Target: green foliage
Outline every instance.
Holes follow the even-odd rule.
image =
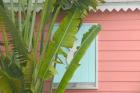
[[[4,71],[0,70],[0,92],[5,93],[21,93],[22,91],[22,82],[20,80],[12,78],[5,73]]]
[[[4,5],[3,0],[0,0],[0,6],[4,7]]]
[[[68,68],[63,77],[56,91],[56,93],[64,93],[64,88],[65,90],[66,86],[71,79],[73,75],[76,70],[80,65],[80,63],[79,63],[81,59],[84,55],[86,51],[92,42],[96,37],[96,36],[100,30],[100,25],[95,25],[90,28],[92,29],[88,29],[90,30],[85,34],[84,34],[82,42],[80,47],[76,53]]]
[[[6,31],[9,33],[9,37],[13,37],[11,38],[13,39],[8,42],[12,42],[14,53],[16,56],[16,57],[20,59],[20,61],[24,63],[24,61],[28,60],[28,54],[27,56],[28,52],[28,51],[24,42],[21,37],[20,33],[13,22],[12,21],[9,16],[9,12],[8,14],[7,11],[3,8],[0,6],[0,12],[1,10],[0,18],[0,22],[3,23],[4,27],[5,25]]]
[[[61,23],[58,29],[54,35],[52,42],[50,42],[50,44],[47,50],[46,51],[48,52],[46,52],[44,57],[42,61],[44,61],[40,63],[41,65],[39,72],[40,77],[44,78],[43,79],[47,78],[44,76],[46,76],[48,68],[52,61],[53,61],[54,57],[58,52],[60,48],[60,47],[65,46],[69,48],[70,46],[71,48],[74,42],[76,32],[77,32],[80,21],[81,12],[77,10],[78,11],[71,12],[67,15]],[[47,59],[45,58],[48,57]],[[69,40],[70,39],[72,40]],[[68,40],[70,41],[67,41]]]
[[[39,25],[35,30],[36,14],[35,10],[37,6],[37,0],[32,5],[32,1],[24,0],[19,0],[19,11],[17,15],[15,15],[14,10],[14,4],[13,0],[11,0],[11,9],[8,9],[3,2],[3,0],[0,0],[0,29],[2,28],[3,37],[3,43],[0,48],[0,92],[5,93],[43,93],[43,86],[45,81],[53,78],[57,73],[55,66],[57,64],[63,64],[64,62],[60,59],[58,55],[62,55],[67,59],[67,52],[64,50],[67,49],[68,50],[73,47],[73,45],[76,40],[76,35],[82,23],[84,18],[88,15],[89,7],[91,7],[95,10],[98,4],[104,2],[101,0],[45,0],[42,11],[41,15],[41,19]],[[79,66],[80,59],[81,59],[95,37],[100,30],[100,25],[93,25],[89,32],[84,35],[81,45],[77,51],[66,72],[60,83],[56,93],[64,93],[66,86],[76,70]],[[61,12],[61,11],[66,12],[64,18],[60,21],[60,25],[54,34],[53,33],[54,24],[57,22],[56,20]],[[45,38],[45,30],[46,24],[48,27],[47,35]],[[6,49],[6,54],[5,52],[1,47],[3,47]]]
[[[10,84],[9,79],[1,70],[0,72],[0,91],[3,93],[12,93],[11,89],[12,90],[13,90]]]
[[[88,11],[89,7],[91,7],[96,10],[96,7],[99,5],[97,4],[104,3],[104,0],[59,0],[60,4],[61,4],[63,9],[65,10],[70,9],[73,7],[78,7],[80,9],[87,9]]]

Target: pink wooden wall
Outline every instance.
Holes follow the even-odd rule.
[[[99,81],[99,89],[97,90],[69,90],[65,93],[140,93],[140,11],[137,10],[133,12],[129,10],[128,12],[122,12],[124,11],[116,12],[114,11],[110,13],[108,12],[103,12],[105,13],[100,12],[94,13],[96,14],[91,14],[86,20],[86,22],[97,22],[101,24],[102,26],[102,30],[100,34],[99,35]]]

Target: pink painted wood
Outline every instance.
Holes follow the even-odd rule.
[[[99,51],[140,51],[140,41],[121,41],[123,40],[115,42],[113,40],[112,42],[110,41],[111,42],[105,41],[100,41],[98,42],[99,46]]]
[[[140,11],[137,10],[133,12],[132,11],[122,12],[124,11],[116,12],[117,11],[109,12],[105,12],[103,13],[99,11],[96,13],[92,13],[86,18],[85,22],[90,23],[94,22],[99,23],[102,25],[102,30],[100,34],[99,35],[99,89],[95,90],[68,90],[64,93],[140,93]],[[0,32],[0,41],[2,37],[1,33]],[[37,23],[39,22],[39,18],[37,18]],[[47,88],[49,86],[46,86],[46,90]],[[46,92],[47,93],[47,89]]]
[[[132,31],[134,30],[130,31],[125,31],[121,30],[123,31],[103,31],[100,33],[99,34],[99,40],[102,40],[100,41],[105,40],[112,40],[110,41],[115,40],[122,40],[120,41],[124,40],[128,40],[126,41],[131,40],[132,42],[132,40],[136,41],[140,40],[140,36],[139,35],[140,31]],[[135,23],[134,22],[134,24],[135,24]],[[140,23],[139,22],[139,24],[140,24]]]
[[[133,12],[131,11],[124,12],[122,11],[118,12],[114,11],[110,13],[106,12],[102,13],[103,12],[91,13],[91,15],[84,21],[90,23],[95,22],[100,23],[102,26],[102,31],[99,35],[99,89],[95,90],[67,90],[66,93],[140,93],[140,11],[137,10]]]

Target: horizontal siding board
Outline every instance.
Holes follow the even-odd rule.
[[[99,72],[99,81],[104,82],[126,82],[131,83],[132,82],[136,82],[140,83],[140,72]]]
[[[130,61],[132,62],[126,62],[120,61],[116,62],[110,61],[112,62],[99,62],[99,71],[103,71],[107,72],[110,71],[108,72],[112,71],[110,72],[116,71],[114,73],[117,71],[122,72],[120,71],[125,72],[130,72],[128,71],[132,72],[136,72],[134,71],[139,72],[140,72],[140,61],[138,62]]]
[[[107,91],[109,92],[99,91],[94,91],[84,90],[80,91],[82,90],[78,91],[68,91],[64,93],[140,93],[138,92],[132,92],[134,91],[129,92],[125,92],[117,91],[113,92]],[[46,91],[46,93],[47,93],[47,92]]]
[[[91,22],[103,20],[105,21],[112,20],[110,21],[115,20],[113,21],[120,20],[137,20],[135,19],[140,20],[140,12],[136,11],[133,12],[133,13],[130,11],[125,12],[121,11],[120,12],[112,11],[114,12],[109,13],[111,12],[103,12],[91,13],[86,19],[87,22]]]
[[[139,91],[106,91],[92,90],[66,90],[65,93],[139,93]],[[48,93],[48,91],[44,92],[47,93]]]
[[[129,28],[127,29],[122,30],[122,29],[113,30],[107,29],[109,30],[103,30],[100,32],[111,32],[109,31],[113,32],[111,31],[115,32],[114,31],[124,32],[122,31],[127,32],[125,31],[137,32],[137,31],[140,32],[140,29],[134,29],[136,28],[130,29]]]
[[[140,62],[140,60],[104,60],[100,59],[99,62]]]
[[[99,54],[99,60],[140,60],[140,52],[138,51],[112,51],[114,52],[110,51],[100,51]]]
[[[99,40],[129,40],[127,41],[132,40],[130,41],[135,40],[140,40],[140,31],[132,32],[134,31],[110,31],[112,32],[106,31],[107,32],[103,31],[100,33],[99,34]],[[140,24],[139,23],[139,25],[140,25]]]
[[[140,82],[99,82],[99,91],[131,91],[140,92]],[[118,77],[119,77],[119,76],[118,75]]]
[[[132,92],[134,91],[128,92],[120,92],[122,91],[118,92],[119,91],[111,92],[113,91],[109,92],[111,91],[106,92],[100,91],[85,91],[81,90],[83,91],[79,90],[81,91],[74,91],[64,92],[67,93],[140,93],[138,92]]]
[[[98,23],[102,25],[102,30],[124,30],[128,29],[132,30],[136,29],[140,29],[140,25],[139,27],[140,23],[140,20],[134,20],[136,21],[132,20],[129,20],[125,21],[122,20],[118,21],[95,21],[94,22]],[[93,21],[92,21],[92,22],[93,22]]]
[[[99,41],[98,43],[99,47],[99,51],[105,51],[103,50],[107,51],[111,50],[115,50],[128,51],[126,50],[131,51],[135,51],[140,50],[140,41],[122,41],[114,42],[116,41],[112,42],[104,41]]]

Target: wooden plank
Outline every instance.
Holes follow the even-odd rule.
[[[99,88],[100,90],[98,91],[131,91],[140,92],[140,82],[99,82]],[[119,77],[119,76],[118,75],[118,77]]]
[[[113,91],[115,92],[110,91],[104,92],[105,91],[92,90],[69,90],[64,93],[138,93],[140,92],[128,91],[126,92],[122,91],[124,92],[120,91]],[[49,92],[44,92],[47,93]]]
[[[140,29],[140,25],[139,27],[140,23],[140,20],[134,20],[136,21],[132,20],[127,20],[125,21],[121,20],[119,21],[93,21],[94,23],[98,23],[102,25],[102,30],[125,30],[130,29],[128,30]]]
[[[99,54],[99,60],[103,60],[101,61],[106,60],[130,60],[128,61],[133,60],[140,60],[140,52],[138,51],[112,51],[114,52],[110,51],[100,51]]]
[[[118,72],[124,71],[128,71],[126,72],[131,71],[131,72],[134,71],[140,71],[140,61],[138,62],[133,62],[135,61],[129,62],[125,62],[121,61],[115,62],[111,61],[113,62],[99,62],[99,71],[107,71],[105,72],[110,71],[120,71]]]
[[[112,81],[117,82],[139,82],[140,84],[140,72],[125,72],[121,71],[123,72],[99,72],[99,81],[104,82],[114,82]]]
[[[140,40],[140,31],[134,31],[136,32],[130,31],[101,31],[103,32],[99,33],[99,40]]]
[[[98,42],[99,50],[100,51],[105,51],[109,50],[109,51],[113,50],[117,50],[128,51],[126,50],[131,51],[133,50],[136,51],[140,50],[140,41],[120,41],[114,42],[116,41],[112,42],[114,41],[110,42],[106,41],[100,41]]]
[[[122,91],[107,91],[107,92],[101,91],[98,89],[97,90],[66,90],[65,93],[139,93],[139,91],[138,92],[137,91],[128,91],[126,92],[126,91],[124,91],[122,92]],[[48,93],[48,91],[45,91],[45,93]],[[53,93],[55,93],[54,91]],[[55,91],[55,90],[54,90]]]

